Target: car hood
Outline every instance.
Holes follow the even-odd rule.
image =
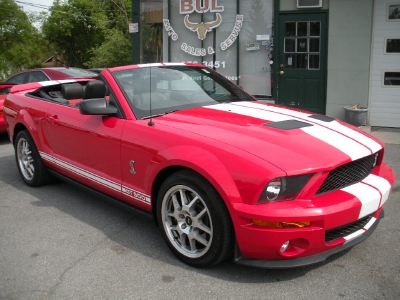
[[[378,140],[356,128],[340,121],[325,116],[256,101],[219,104],[174,112],[158,118],[156,123],[204,136],[209,138],[211,143],[216,140],[250,153],[271,163],[285,171],[289,175],[304,172],[320,171],[333,168],[343,163],[353,161],[374,153],[383,148],[383,144]]]

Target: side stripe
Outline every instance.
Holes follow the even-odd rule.
[[[378,210],[381,200],[381,194],[375,188],[365,184],[361,182],[357,183],[342,189],[341,190],[351,194],[358,198],[362,205],[359,215],[358,219],[368,215]]]
[[[74,173],[93,181],[114,190],[120,192],[121,190],[121,185],[115,182],[109,180],[105,178],[92,173],[72,165],[66,162],[54,157],[42,152],[40,154],[42,158],[51,162],[67,170],[74,172]]]
[[[48,154],[40,151],[41,158],[54,164],[58,166],[81,176],[103,186],[118,192],[120,192],[129,197],[142,202],[149,204],[151,204],[151,197],[141,192],[135,190],[103,177],[73,165],[69,163]]]
[[[348,137],[337,132],[324,127],[318,124],[312,124],[315,126],[300,128],[306,133],[336,148],[347,155],[353,160],[355,160],[372,154],[368,148]],[[219,104],[204,107],[208,108],[238,114],[274,122],[280,121],[293,120],[294,117],[275,112],[260,109],[259,107],[249,107],[231,104]],[[302,118],[301,121],[305,121]]]

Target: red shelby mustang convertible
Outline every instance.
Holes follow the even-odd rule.
[[[154,217],[170,249],[182,261],[195,267],[207,267],[233,257],[237,263],[266,268],[288,268],[316,263],[367,238],[378,225],[396,175],[383,161],[384,145],[377,139],[350,125],[326,116],[259,102],[235,84],[203,65],[163,63],[159,64],[125,66],[102,70],[99,80],[74,80],[41,82],[14,86],[5,101],[5,119],[9,137],[14,145],[17,165],[23,180],[31,187],[49,183],[54,175],[127,208],[134,209]]]

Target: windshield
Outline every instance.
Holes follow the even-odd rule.
[[[57,71],[68,75],[74,78],[82,78],[97,77],[98,75],[97,73],[87,70],[76,68],[66,68],[64,69],[57,69]]]
[[[176,66],[152,67],[148,67],[126,70],[113,73],[114,78],[115,78],[128,101],[133,111],[138,119],[142,119],[167,113],[173,111],[215,104],[225,102],[255,100],[251,96],[227,79],[210,69],[198,66],[174,65]]]

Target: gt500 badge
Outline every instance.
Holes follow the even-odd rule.
[[[122,193],[130,197],[142,202],[147,203],[151,203],[151,197],[145,194],[125,187],[122,188]]]

